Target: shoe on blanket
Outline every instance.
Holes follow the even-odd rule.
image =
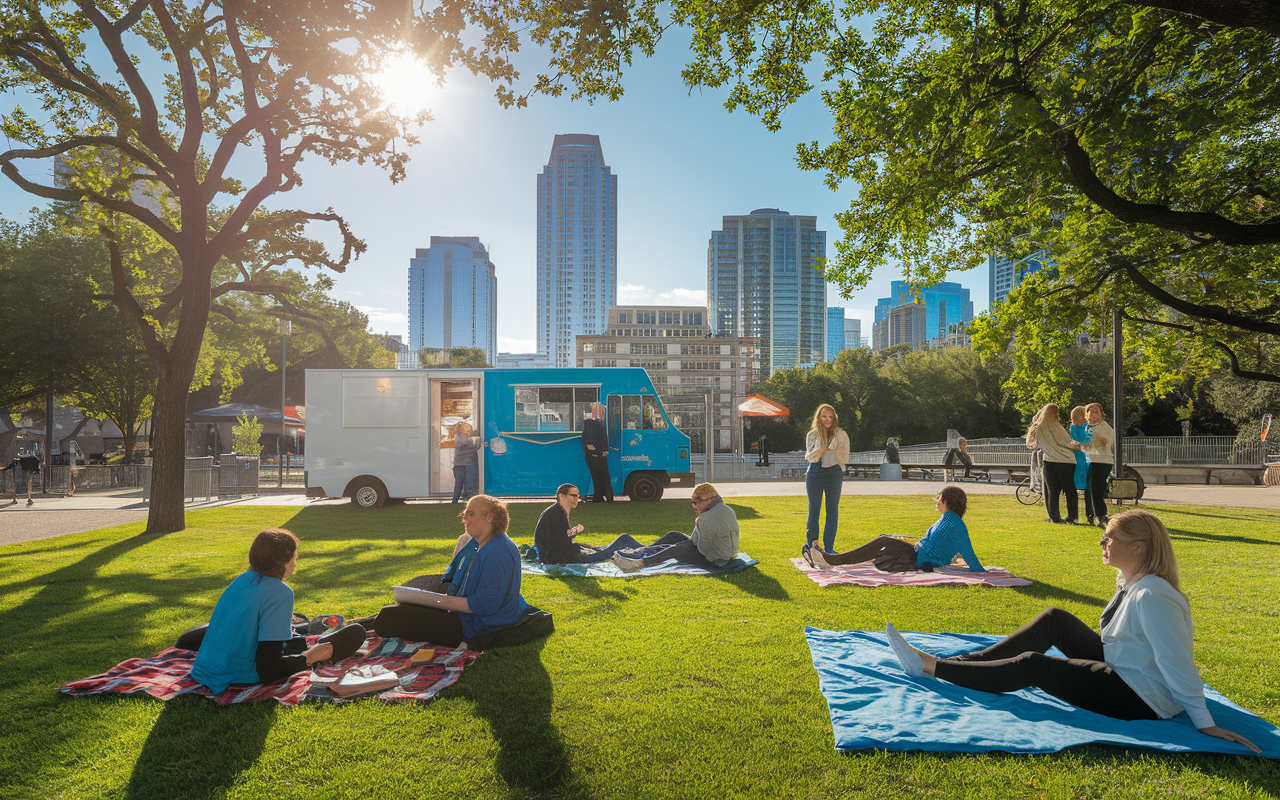
[[[902,668],[910,676],[919,678],[923,677],[934,678],[925,673],[923,667],[923,661],[920,655],[909,645],[901,634],[891,623],[886,623],[886,637]]]
[[[807,543],[803,545],[801,550],[802,558],[806,561],[810,568],[816,568],[814,559],[811,553],[812,549],[811,544]]]
[[[634,572],[644,568],[644,563],[642,559],[630,558],[622,556],[621,554],[616,553],[612,555],[610,560],[617,566],[625,572]]]
[[[812,562],[817,569],[828,569],[832,566],[825,558],[825,551],[815,543],[810,548],[810,555],[812,558]]]

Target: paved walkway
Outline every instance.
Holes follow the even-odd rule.
[[[0,508],[0,545],[35,540],[145,520],[148,506],[142,502],[140,490],[92,493],[79,493],[73,497],[34,497],[35,503],[28,507],[22,498],[18,504]],[[1179,485],[1147,486],[1142,503],[1147,505],[1178,504],[1280,510],[1280,487]],[[942,486],[940,482],[915,480],[895,482],[872,480],[850,480],[843,483],[842,495],[933,495]],[[805,497],[804,481],[719,482],[716,487],[724,497],[781,496]],[[310,500],[301,493],[265,495],[241,499],[189,504],[188,510],[236,505],[313,506],[346,504],[347,499]],[[1012,494],[1015,488],[1006,484],[962,483],[967,493],[989,495]],[[675,499],[689,499],[692,489],[669,489],[664,497]],[[515,499],[511,502],[547,503],[549,498]],[[441,503],[445,499],[412,502]]]

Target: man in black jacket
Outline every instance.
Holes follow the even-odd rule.
[[[598,402],[592,404],[592,418],[584,421],[583,426],[582,441],[585,460],[592,479],[593,491],[592,502],[613,502],[614,498],[609,474],[608,461],[609,446],[607,433],[603,420],[605,412],[604,406]]]

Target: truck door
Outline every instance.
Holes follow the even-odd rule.
[[[457,440],[462,437],[468,437],[478,444],[483,441],[484,434],[481,417],[482,401],[479,377],[430,378],[429,450],[428,467],[430,496],[452,496],[455,485],[454,465]],[[484,489],[484,446],[477,449],[472,488],[473,493],[482,493]]]

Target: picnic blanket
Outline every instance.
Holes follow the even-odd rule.
[[[1034,688],[1001,695],[966,689],[936,679],[907,677],[882,632],[854,631],[837,632],[806,627],[805,634],[831,717],[836,750],[873,749],[908,751],[1046,753],[1089,743],[1096,743],[1179,752],[1204,752],[1253,755],[1247,747],[1198,733],[1185,713],[1165,721],[1122,721],[1073,707]],[[1238,732],[1260,747],[1267,758],[1280,758],[1280,730],[1205,686],[1207,706],[1219,726]],[[992,635],[905,633],[911,644],[941,657],[985,647],[1001,638]]]
[[[354,656],[337,663],[298,673],[288,679],[269,685],[234,685],[216,695],[189,676],[196,652],[171,647],[152,657],[128,659],[105,673],[68,683],[58,690],[70,696],[145,693],[162,700],[193,693],[208,697],[219,705],[270,700],[289,706],[318,701],[346,702],[357,697],[339,698],[326,689],[351,667],[376,665],[401,673],[400,688],[358,696],[374,696],[387,701],[426,701],[457,681],[463,670],[479,656],[479,652],[448,648],[437,648],[435,658],[428,664],[410,669],[404,669],[413,652],[427,645],[391,638],[383,640],[370,630],[365,643]],[[307,637],[310,646],[319,637]]]
[[[554,577],[570,576],[585,577],[633,577],[669,574],[696,575],[726,575],[756,565],[760,563],[742,551],[735,558],[728,561],[724,567],[705,567],[679,562],[673,559],[632,572],[626,572],[608,560],[592,564],[543,564],[539,562],[522,561],[521,574],[542,575]]]
[[[999,587],[1033,585],[1031,580],[1019,577],[1000,567],[986,566],[987,573],[973,573],[963,566],[938,567],[932,572],[889,573],[881,571],[868,562],[851,565],[834,566],[824,569],[811,567],[801,558],[791,558],[791,563],[822,587],[837,584],[850,584],[863,586],[960,584]]]

